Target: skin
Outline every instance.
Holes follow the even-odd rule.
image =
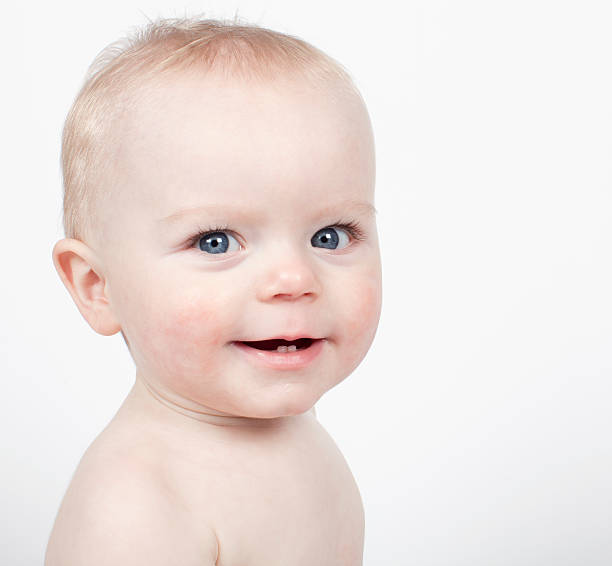
[[[381,268],[374,211],[374,148],[369,118],[360,98],[343,84],[312,85],[296,78],[262,82],[178,75],[171,80],[151,86],[118,127],[112,195],[99,209],[99,236],[87,243],[68,239],[56,243],[53,262],[86,321],[100,334],[123,332],[137,367],[135,385],[114,419],[86,453],[64,499],[49,544],[46,565],[75,563],[87,556],[88,542],[103,543],[104,518],[87,541],[76,545],[71,534],[83,516],[103,517],[92,491],[121,508],[143,506],[136,493],[146,502],[160,498],[178,522],[203,525],[197,530],[157,527],[174,548],[179,538],[199,540],[193,563],[237,564],[360,564],[363,545],[363,511],[356,483],[334,443],[314,417],[314,404],[324,393],[348,376],[363,359],[374,337],[381,309]],[[236,348],[236,341],[269,339],[286,335],[324,338],[322,353],[309,366],[291,371],[267,368],[253,363]],[[341,243],[338,250],[312,246],[311,239],[320,229],[336,226],[339,221],[359,224],[360,240],[336,227]],[[232,244],[227,254],[208,254],[197,247],[197,234],[222,225]],[[135,472],[150,479],[135,486],[125,479]],[[284,534],[267,539],[261,527]],[[154,564],[150,555],[142,563]]]

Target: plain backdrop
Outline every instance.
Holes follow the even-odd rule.
[[[384,305],[375,345],[356,372],[317,403],[319,419],[340,446],[359,484],[366,510],[365,566],[607,566],[612,563],[612,297],[612,3],[605,1],[380,0],[374,3],[270,0],[235,1],[105,0],[32,2],[2,15],[2,195],[0,305],[1,433],[0,563],[9,566],[41,564],[53,520],[72,474],[85,449],[110,420],[134,381],[134,367],[120,336],[99,337],[83,321],[50,262],[52,245],[61,237],[59,143],[63,120],[91,60],[104,46],[150,18],[200,13],[213,17],[241,18],[305,38],[345,64],[369,106],[378,145],[377,208],[383,261]]]

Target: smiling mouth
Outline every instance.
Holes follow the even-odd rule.
[[[283,339],[273,339],[257,341],[243,341],[242,344],[255,349],[269,351],[289,352],[308,349],[318,339],[306,338],[300,338],[293,341],[287,341]]]

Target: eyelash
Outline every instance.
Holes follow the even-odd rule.
[[[353,220],[341,220],[333,224],[326,226],[322,229],[329,227],[334,228],[339,228],[344,230],[350,235],[353,240],[360,241],[365,239],[365,233],[357,221]],[[218,225],[216,226],[212,226],[206,229],[202,229],[198,228],[197,233],[189,241],[189,247],[195,247],[204,236],[217,232],[232,232],[227,225]]]

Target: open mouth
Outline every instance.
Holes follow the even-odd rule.
[[[284,352],[292,352],[309,348],[316,340],[311,338],[300,338],[293,341],[287,341],[283,339],[273,339],[258,341],[245,341],[241,343],[249,347],[260,350]]]
[[[234,345],[247,362],[253,364],[257,367],[281,371],[291,371],[304,370],[323,356],[328,338],[314,338],[304,337],[291,340],[287,340],[279,338],[254,341],[234,341]]]

